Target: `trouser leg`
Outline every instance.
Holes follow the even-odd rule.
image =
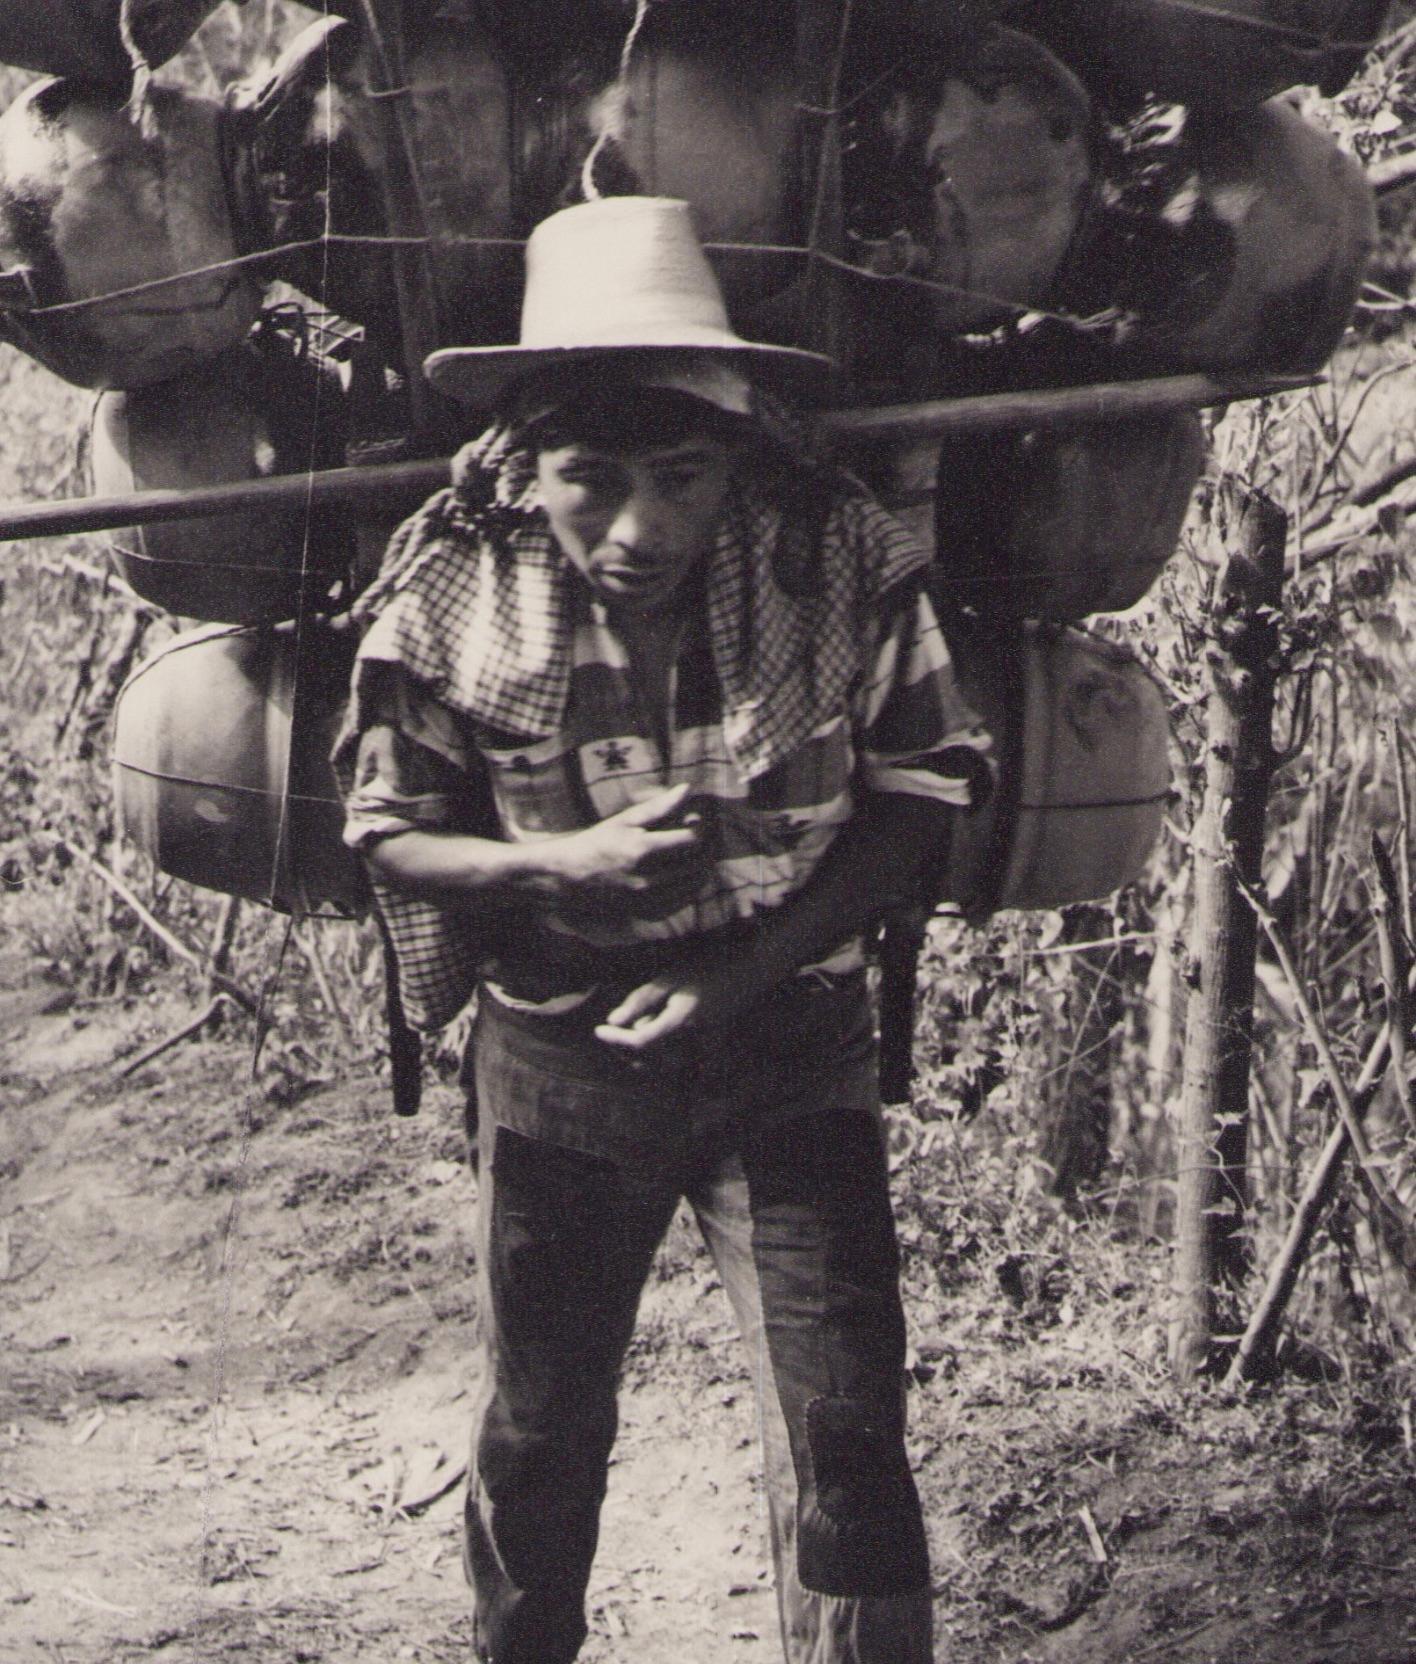
[[[662,1189],[634,1183],[611,1164],[489,1125],[483,1115],[478,1232],[485,1375],[466,1509],[465,1559],[475,1598],[475,1635],[479,1656],[499,1664],[570,1664],[585,1637],[584,1596],[597,1541],[609,1457],[617,1426],[618,1375],[652,1257],[672,1215],[675,1197]]]
[[[692,1199],[749,1350],[758,1398],[779,1613],[787,1664],[929,1664],[932,1654],[932,1605],[920,1506],[904,1453],[904,1331],[898,1291],[898,1258],[878,1124],[865,1109],[803,1116],[765,1136],[693,1193]]]

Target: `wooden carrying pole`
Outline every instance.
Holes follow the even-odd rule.
[[[1223,377],[1193,374],[1054,390],[1012,392],[867,409],[828,412],[820,419],[824,433],[836,445],[891,439],[939,439],[967,433],[1068,428],[1270,396],[1314,385],[1316,378],[1254,375]],[[362,503],[384,509],[403,495],[416,501],[449,483],[450,458],[432,459],[275,476],[220,486],[151,490],[107,497],[40,503],[20,501],[0,504],[0,541],[66,535],[256,511]]]

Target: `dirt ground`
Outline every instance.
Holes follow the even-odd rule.
[[[458,1550],[460,1488],[476,1365],[471,1227],[475,1196],[452,1089],[435,1086],[416,1121],[395,1121],[377,1079],[339,1079],[281,1104],[250,1088],[248,1040],[191,1041],[125,1079],[114,1065],[186,1015],[178,1006],[77,1005],[14,959],[0,965],[0,1653],[2,1664],[219,1664],[372,1664],[466,1659],[470,1626]],[[1164,1257],[1138,1250],[1071,1284],[1020,1259],[1018,1277],[935,1240],[913,1215],[904,1222],[914,1343],[912,1437],[934,1545],[940,1658],[970,1664],[1416,1664],[1416,1513],[1410,1404],[1368,1403],[1348,1385],[1295,1387],[1250,1402],[1180,1401],[1165,1382],[1156,1335]],[[627,1370],[622,1429],[591,1598],[586,1664],[763,1664],[778,1657],[749,1391],[724,1300],[688,1224],[678,1221],[662,1253]]]

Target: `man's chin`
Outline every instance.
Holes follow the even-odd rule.
[[[658,574],[622,573],[597,573],[593,586],[603,602],[614,607],[637,612],[649,612],[666,610],[683,586],[672,582]]]

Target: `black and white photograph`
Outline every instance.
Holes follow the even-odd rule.
[[[1416,731],[1416,135],[1416,0],[0,0],[0,1664],[1416,1664]]]

